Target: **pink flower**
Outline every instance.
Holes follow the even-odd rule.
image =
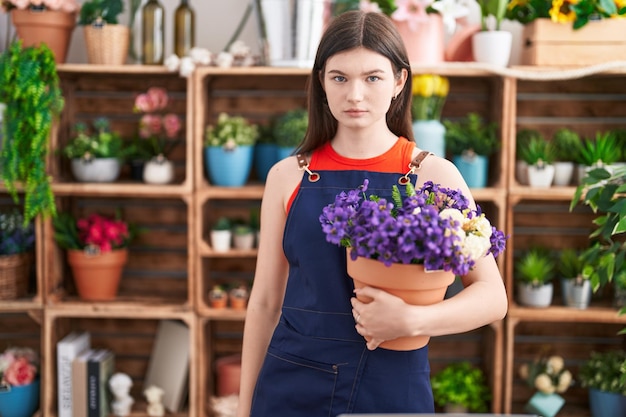
[[[161,116],[149,114],[145,114],[140,120],[140,128],[139,132],[141,138],[148,138],[160,134],[162,130],[162,121]]]
[[[77,221],[77,226],[79,233],[79,237],[85,245],[90,245],[97,246],[101,252],[108,252],[115,248],[122,247],[130,236],[127,224],[120,220],[108,218],[97,214],[92,214],[86,219],[81,219]]]
[[[368,0],[361,0],[359,4],[359,9],[364,12],[378,12],[378,13],[382,12],[379,5],[377,3],[373,3]]]
[[[426,11],[427,7],[432,3],[432,0],[397,0],[397,9],[391,16],[392,19],[400,22],[405,21],[408,23],[410,29],[413,31],[417,30],[419,24],[428,20],[428,15]]]
[[[158,87],[152,87],[147,90],[147,94],[152,105],[152,111],[162,110],[167,106],[168,102],[168,96],[167,92],[164,88]]]
[[[27,385],[33,382],[36,376],[37,372],[36,366],[30,363],[26,357],[19,357],[12,362],[5,371],[4,378],[10,385],[16,386]]]
[[[163,119],[163,123],[166,134],[167,137],[172,139],[176,138],[181,128],[181,122],[179,118],[174,113],[170,113],[165,115]]]

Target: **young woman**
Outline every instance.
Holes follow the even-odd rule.
[[[343,413],[426,413],[434,410],[430,381],[427,346],[411,351],[393,351],[377,347],[381,342],[404,336],[426,335],[435,336],[465,332],[504,318],[507,308],[505,290],[494,258],[490,255],[480,260],[472,271],[462,278],[466,288],[456,296],[431,306],[412,306],[383,291],[368,287],[358,291],[374,300],[365,305],[354,298],[354,287],[346,271],[346,250],[326,242],[318,219],[324,206],[333,202],[338,191],[354,189],[369,178],[369,189],[382,196],[407,172],[409,163],[420,152],[412,140],[410,111],[411,93],[411,72],[405,48],[391,21],[383,14],[356,12],[343,13],[332,21],[320,42],[309,85],[309,129],[298,151],[302,157],[290,157],[277,163],[268,174],[261,210],[261,239],[254,282],[246,316],[238,417],[279,416],[333,417]],[[429,180],[449,188],[460,189],[471,199],[470,191],[456,168],[447,160],[430,155],[423,162],[417,176],[411,176],[418,186]],[[319,181],[314,181],[306,170],[319,174]]]

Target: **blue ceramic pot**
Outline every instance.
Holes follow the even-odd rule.
[[[412,125],[413,129],[414,139],[418,147],[424,150],[431,152],[436,155],[445,158],[445,134],[446,130],[444,125],[438,120],[415,120]]]
[[[235,187],[243,186],[247,181],[251,171],[253,156],[254,146],[238,146],[232,150],[226,150],[221,147],[204,147],[205,159],[205,170],[210,182],[214,185],[218,186]]]
[[[470,188],[483,188],[487,186],[488,164],[488,158],[484,156],[475,154],[471,156],[465,155],[457,155],[453,156],[453,163],[459,170],[461,174]]]
[[[593,417],[624,416],[626,416],[626,396],[616,393],[601,391],[590,387],[589,392],[589,400],[591,412]]]
[[[4,390],[0,391],[0,415],[3,417],[31,417],[39,407],[40,395],[40,382],[38,378],[30,384],[22,386],[13,386],[4,392]]]
[[[256,175],[260,181],[265,182],[268,173],[271,168],[278,160],[278,156],[277,145],[268,143],[260,143],[255,145],[254,150],[254,166]]]

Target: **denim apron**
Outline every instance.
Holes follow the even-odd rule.
[[[370,351],[366,348],[365,340],[356,331],[350,303],[354,288],[351,278],[346,273],[346,250],[326,242],[319,220],[322,208],[333,201],[339,192],[357,188],[365,178],[369,179],[368,192],[390,199],[392,185],[397,183],[402,174],[396,174],[347,170],[349,171],[318,171],[320,177],[317,182],[309,182],[309,176],[305,174],[287,217],[282,247],[289,262],[289,274],[281,316],[270,343],[256,384],[251,413],[251,417],[334,417],[342,413],[434,413],[428,358],[428,346],[412,351],[393,351],[380,348]],[[411,181],[415,184],[416,177],[411,175]]]

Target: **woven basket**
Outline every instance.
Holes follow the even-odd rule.
[[[28,283],[30,274],[30,270],[32,262],[32,255],[29,253],[20,253],[22,254],[4,255],[0,256],[0,300],[8,300],[20,298],[27,294],[28,290]]]
[[[128,54],[130,31],[129,27],[122,25],[106,24],[102,26],[84,26],[85,43],[87,48],[88,62],[91,64],[108,65],[123,65]]]

